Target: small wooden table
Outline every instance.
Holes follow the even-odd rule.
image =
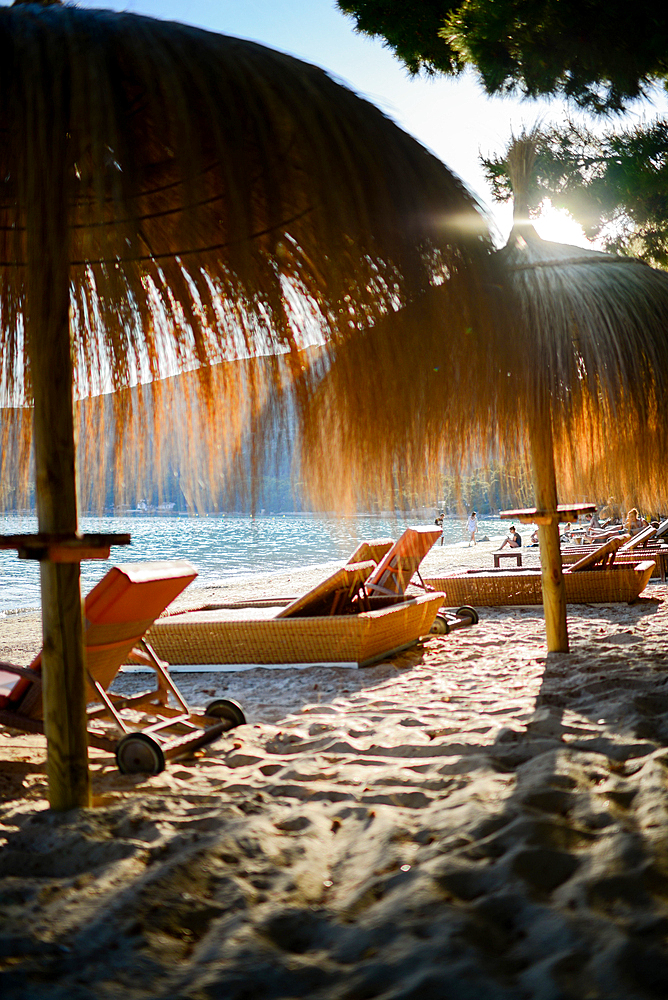
[[[522,552],[518,549],[510,549],[507,551],[498,551],[493,553],[494,567],[497,568],[500,566],[500,560],[503,558],[516,558],[518,568],[522,566]]]

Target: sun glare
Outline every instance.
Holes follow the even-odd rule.
[[[539,236],[544,240],[597,249],[585,236],[582,227],[564,210],[560,210],[553,207],[547,198],[543,204],[541,216],[534,220],[534,226]]]

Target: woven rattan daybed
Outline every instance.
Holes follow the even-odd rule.
[[[412,646],[429,633],[443,600],[443,593],[431,593],[408,599],[403,591],[428,550],[442,532],[429,528],[408,528],[395,544],[390,539],[362,544],[350,558],[361,561],[349,562],[306,594],[294,600],[266,600],[230,605],[218,605],[161,618],[150,628],[150,641],[160,656],[168,658],[172,670],[188,665],[247,665],[307,664],[364,666]]]
[[[414,645],[422,637],[428,635],[438,610],[443,603],[443,594],[428,594],[391,606],[361,613],[299,618],[275,618],[277,607],[249,609],[218,609],[189,612],[158,620],[150,630],[149,638],[158,655],[168,659],[172,670],[181,665],[241,664],[250,665],[293,664],[348,665],[362,667]]]
[[[623,539],[611,539],[564,571],[567,603],[599,603],[634,602],[645,588],[655,568],[655,563],[650,560],[622,563],[615,563],[616,552],[623,543]],[[471,570],[445,577],[426,579],[425,584],[445,593],[447,604],[468,604],[475,606],[523,605],[540,604],[542,600],[541,571],[537,569],[495,569],[491,570]]]
[[[445,592],[447,605],[466,604],[476,607],[509,605],[529,605],[542,603],[541,575],[540,570],[524,569],[510,570],[495,570],[471,571],[444,578],[428,579],[424,583]],[[632,602],[637,599],[647,584],[655,566],[654,562],[646,561],[641,563],[618,564],[609,569],[597,569],[585,574],[564,573],[567,603],[597,603]]]
[[[616,550],[615,559],[616,564],[625,563],[636,563],[640,560],[651,560],[655,562],[654,576],[659,576],[664,584],[668,575],[668,543],[657,539],[658,532],[653,528],[649,528],[625,542]],[[566,566],[580,561],[585,555],[595,552],[598,547],[594,544],[563,546],[561,551],[562,561]],[[662,537],[668,528],[668,521],[665,521],[661,533]],[[625,539],[629,536],[620,536]]]

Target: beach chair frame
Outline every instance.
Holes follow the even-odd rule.
[[[442,529],[427,527],[414,527],[406,529],[398,540],[383,556],[365,583],[364,588],[367,597],[372,598],[377,596],[404,599],[407,587],[416,575],[424,590],[424,582],[419,572],[421,562],[442,534]]]
[[[101,666],[100,677],[88,669],[89,701],[87,712],[88,745],[115,754],[118,767],[124,773],[158,773],[164,769],[166,761],[191,753],[246,721],[241,707],[234,701],[217,700],[202,711],[192,709],[169,674],[169,664],[160,658],[143,636],[87,646],[87,650],[108,654]],[[27,682],[13,700],[10,695],[0,709],[0,724],[24,732],[44,734],[44,724],[41,711],[42,680],[39,654],[28,668],[0,662],[0,670]],[[155,687],[131,696],[120,696],[109,691],[109,685],[124,663],[139,663],[152,669],[156,679]],[[172,570],[172,591],[181,592],[198,574],[185,560],[171,563],[140,564],[149,584],[151,568],[155,567],[155,584],[164,582],[159,573]],[[100,589],[99,583],[86,600],[86,607]],[[114,570],[121,573],[129,567],[112,567],[103,584]],[[151,622],[142,622],[140,627],[144,633]],[[116,618],[117,625],[125,624]]]

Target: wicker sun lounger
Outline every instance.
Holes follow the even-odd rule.
[[[172,669],[177,665],[275,665],[304,664],[365,666],[412,646],[429,633],[437,613],[444,600],[443,593],[430,593],[389,607],[359,613],[310,617],[277,618],[273,608],[256,609],[250,618],[248,609],[219,609],[190,612],[158,620],[150,630],[149,639],[159,655],[169,659]]]
[[[365,666],[412,646],[429,633],[444,599],[443,594],[436,592],[409,599],[404,596],[404,591],[427,551],[440,535],[440,530],[408,528],[396,544],[386,540],[361,544],[351,558],[371,556],[367,561],[347,564],[308,593],[292,601],[279,611],[267,601],[256,602],[251,615],[248,602],[239,607],[212,606],[159,619],[151,629],[148,637],[158,653],[169,660],[174,670],[189,665],[244,666],[305,664]]]
[[[593,552],[585,555],[573,566],[563,571],[567,603],[599,603],[634,602],[645,588],[656,565],[650,560],[621,563],[614,562],[616,551],[624,541],[615,537]],[[457,603],[481,606],[529,605],[542,603],[541,571],[537,569],[503,569],[499,570],[471,570],[446,577],[425,580],[426,584],[443,591],[449,603]],[[605,565],[596,565],[602,561]]]
[[[623,543],[617,550],[615,556],[615,564],[637,563],[641,559],[648,559],[655,562],[654,576],[658,576],[664,584],[668,576],[668,543],[656,540],[657,530],[651,527],[630,538],[626,536],[621,536]],[[598,548],[597,544],[582,544],[584,545],[564,546],[561,551],[563,565],[570,565],[576,563],[586,555],[594,553]],[[623,541],[624,537],[629,540]]]

